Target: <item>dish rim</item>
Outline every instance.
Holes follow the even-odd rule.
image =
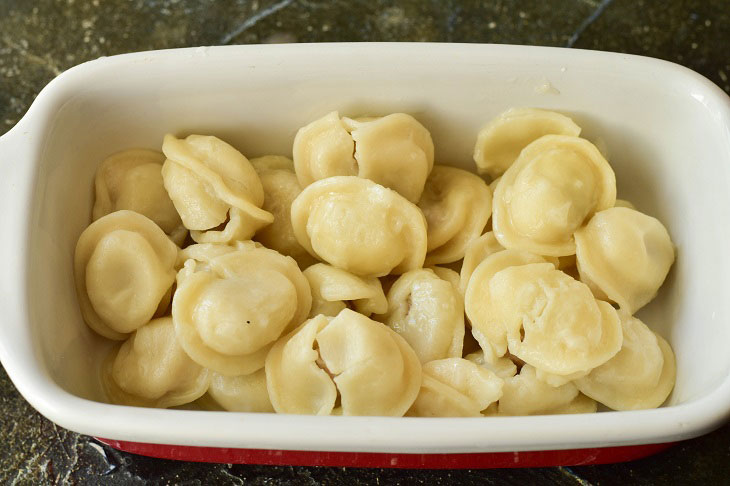
[[[172,49],[125,54],[90,61],[72,68],[51,81],[41,92],[18,124],[0,138],[0,154],[9,153],[7,160],[26,160],[33,163],[0,165],[0,184],[6,189],[0,199],[5,207],[14,202],[19,209],[11,218],[9,226],[21,238],[0,244],[0,248],[17,256],[0,279],[0,304],[7,311],[0,329],[0,360],[17,389],[32,406],[55,423],[80,433],[130,441],[168,444],[296,450],[423,453],[520,451],[645,444],[680,440],[700,435],[719,426],[730,417],[730,375],[713,391],[694,401],[661,409],[593,414],[590,418],[578,416],[459,418],[321,417],[245,413],[147,409],[105,404],[78,397],[62,389],[47,372],[41,352],[32,341],[28,268],[31,230],[28,222],[35,205],[32,196],[44,138],[59,106],[98,71],[119,68],[127,63],[151,63],[162,59],[169,61],[181,56],[188,60],[221,56],[240,55],[259,50],[276,50],[283,56],[309,51],[321,54],[333,49],[352,49],[373,53],[385,47],[406,55],[414,52],[468,55],[470,50],[494,50],[495,55],[507,57],[520,51],[559,59],[614,61],[620,59],[633,67],[658,70],[692,84],[704,97],[704,106],[713,107],[730,134],[730,98],[715,84],[688,68],[666,61],[634,55],[549,47],[482,44],[397,43],[325,43],[311,44],[228,46]],[[324,423],[337,433],[330,436],[321,433]],[[180,423],[194,423],[194,430],[179,427]],[[632,426],[615,427],[621,421]]]

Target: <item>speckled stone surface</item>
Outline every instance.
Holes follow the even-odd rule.
[[[372,41],[426,41],[534,44],[627,52],[666,59],[691,67],[730,93],[730,3],[726,0],[691,0],[643,1],[615,0],[495,1],[445,0],[388,2],[379,0],[327,1],[284,0],[280,1],[104,0],[0,0],[0,135],[16,124],[42,87],[61,71],[89,59],[126,52],[187,46],[269,42]],[[723,484],[730,475],[730,426],[678,445],[654,457],[619,465],[513,470],[420,471],[199,464],[152,459],[119,452],[92,439],[61,429],[40,416],[20,397],[4,371],[0,372],[0,484],[252,484],[259,485],[298,484],[531,484],[539,482],[561,484]]]

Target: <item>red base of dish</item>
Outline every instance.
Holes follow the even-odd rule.
[[[622,462],[646,457],[669,448],[673,443],[582,449],[541,451],[443,454],[407,454],[271,450],[205,447],[139,443],[98,438],[105,444],[123,451],[151,457],[200,462],[271,465],[355,467],[376,468],[469,469],[593,465]]]

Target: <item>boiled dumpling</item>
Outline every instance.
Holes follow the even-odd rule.
[[[676,371],[674,355],[670,346],[664,339],[653,332],[640,320],[625,313],[621,313],[621,321],[623,332],[623,343],[619,352],[607,362],[591,371],[586,377],[576,380],[576,385],[586,395],[615,410],[630,410],[654,408],[659,407],[666,399],[674,386]]]
[[[206,398],[210,399],[216,408],[220,408],[227,411],[257,413],[265,413],[274,412],[268,394],[266,383],[265,370],[262,368],[257,371],[246,375],[226,376],[211,371],[211,379]]]
[[[316,340],[318,333],[330,323],[333,318],[321,314],[304,322],[301,326],[279,340],[267,355],[265,369],[269,397],[276,412],[281,413],[327,415],[332,413],[338,394],[337,388],[330,373],[323,364],[318,351],[319,345]]]
[[[600,295],[604,294],[631,315],[653,299],[665,279],[674,260],[674,247],[666,229],[658,220],[632,209],[621,207],[617,207],[596,213],[585,227],[576,232],[577,257],[578,269],[582,280]]]
[[[126,405],[164,408],[185,404],[196,400],[207,391],[210,380],[209,372],[189,358],[178,342],[171,317],[166,317],[153,320],[133,333],[106,361],[102,375],[105,390],[113,403]]]
[[[580,395],[577,388],[572,382],[556,387],[550,386],[537,378],[535,368],[526,363],[521,369],[519,374],[504,380],[503,393],[498,403],[497,414],[510,416],[523,415],[546,415],[560,413],[591,413],[597,411],[595,402]]]
[[[320,263],[308,267],[303,273],[309,282],[312,293],[312,306],[309,317],[313,317],[319,314],[330,316],[336,316],[342,310],[350,306],[363,315],[380,314],[387,312],[388,303],[380,282],[376,277],[359,277],[341,269],[325,264]]]
[[[293,149],[293,160],[295,171],[301,186],[305,187],[314,182],[319,180],[341,175],[354,176],[358,174],[358,166],[354,157],[355,143],[342,120],[337,112],[331,112],[323,117],[310,123],[298,130],[294,140]]]
[[[500,398],[502,394],[503,381],[491,371],[461,357],[442,359],[428,362],[423,365],[423,379],[420,391],[415,401],[408,412],[408,416],[433,417],[476,417],[481,416],[481,412],[486,409]]]
[[[366,415],[403,416],[416,398],[421,382],[421,366],[415,353],[400,336],[387,327],[345,308],[335,317],[320,315],[309,320],[277,342],[266,359],[267,386],[274,409],[280,413],[329,415],[334,412],[338,396],[340,405],[336,413],[344,415]]]
[[[182,225],[182,221],[164,187],[161,171],[165,156],[160,152],[144,149],[132,149],[116,153],[105,159],[97,170],[95,181],[95,201],[92,212],[92,220],[94,221],[112,212],[124,209],[137,212],[151,219],[166,233],[172,237],[176,244],[181,245],[187,233]]]
[[[193,360],[223,375],[230,376],[249,374],[263,367],[267,352],[278,338],[305,320],[311,307],[311,295],[308,283],[294,260],[269,249],[249,245],[213,258],[203,265],[190,258],[177,276],[177,290],[173,298],[172,315],[181,344]]]
[[[587,222],[594,213],[614,206],[616,193],[616,185],[614,172],[595,146],[583,139],[576,137],[553,135],[546,135],[532,143],[523,150],[517,160],[505,173],[497,186],[493,203],[493,229],[496,237],[504,247],[529,251],[539,255],[556,256],[575,254],[574,232]]]
[[[264,200],[264,192],[259,178],[249,161],[237,150],[217,137],[209,136],[191,135],[184,139],[178,139],[168,134],[164,139],[162,148],[167,158],[162,169],[164,185],[182,219],[184,226],[189,229],[194,240],[200,243],[228,243],[235,240],[250,239],[256,230],[272,222],[274,216],[260,208]],[[216,228],[225,224],[223,229]],[[208,230],[214,231],[208,236]]]
[[[622,340],[621,325],[615,309],[605,302],[595,300],[587,286],[555,268],[549,262],[507,267],[496,273],[489,281],[490,306],[494,320],[501,323],[506,333],[510,353],[536,368],[551,374],[567,376],[576,373],[583,373],[606,362],[620,350]]]
[[[330,264],[361,276],[382,276],[391,273],[401,273],[421,267],[424,261],[427,243],[426,223],[423,215],[417,207],[395,192],[364,178],[342,176],[320,180],[306,187],[292,204],[292,223],[295,235],[300,244],[313,255]]]
[[[295,137],[293,149],[295,170],[301,186],[305,187],[318,180],[334,176],[357,176],[368,179],[398,192],[404,197],[414,203],[419,200],[426,180],[433,166],[433,144],[428,130],[410,115],[399,113],[377,118],[341,119],[336,111],[300,129]]]
[[[422,363],[445,358],[461,357],[464,335],[464,310],[460,294],[451,282],[439,278],[431,269],[420,269],[405,273],[393,284],[388,293],[388,312],[379,319],[402,336],[415,351]]]
[[[480,173],[485,173],[494,178],[502,175],[513,163],[518,157],[523,149],[531,143],[541,137],[549,134],[578,136],[582,130],[569,117],[555,112],[530,108],[512,108],[501,114],[480,130],[474,150],[474,160]]]
[[[85,229],[77,243],[74,259],[74,272],[75,284],[81,312],[85,321],[94,331],[107,338],[118,340],[126,339],[127,335],[150,321],[173,284],[175,277],[174,267],[177,256],[178,248],[153,221],[138,213],[127,210],[121,210],[102,217]]]
[[[524,265],[532,263],[543,263],[547,261],[542,257],[526,252],[515,250],[503,250],[490,255],[481,262],[476,268],[469,279],[465,294],[465,312],[471,324],[472,334],[478,342],[484,353],[484,360],[493,363],[496,359],[505,355],[507,351],[507,331],[496,312],[494,299],[491,295],[490,282],[496,273],[506,268],[516,265]]]
[[[428,178],[418,206],[424,213],[427,223],[427,252],[426,265],[453,262],[463,258],[468,244],[482,234],[485,226],[491,215],[492,193],[486,183],[479,177],[464,170],[452,167],[436,165]]]
[[[493,232],[490,231],[471,241],[467,246],[465,253],[464,258],[460,272],[460,280],[459,287],[462,294],[465,294],[467,285],[472,274],[479,264],[490,255],[504,249],[495,237]]]
[[[285,156],[269,156],[251,159],[251,163],[258,174],[265,193],[265,198],[262,208],[274,215],[274,222],[258,230],[255,236],[255,240],[260,242],[265,246],[295,259],[301,268],[306,268],[317,261],[298,243],[294,234],[291,222],[291,204],[301,191],[301,187],[294,172],[292,161]]]

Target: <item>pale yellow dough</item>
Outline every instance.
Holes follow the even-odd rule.
[[[303,269],[317,262],[298,242],[294,234],[291,222],[291,204],[301,191],[301,187],[295,174],[292,160],[282,156],[269,155],[263,157],[251,159],[251,163],[258,174],[264,190],[265,197],[262,209],[271,213],[274,217],[273,223],[262,228],[257,231],[254,239],[265,246],[295,259],[299,265]]]
[[[316,181],[335,176],[357,176],[368,179],[396,191],[413,203],[419,200],[427,178],[433,166],[434,150],[430,134],[427,129],[411,116],[403,113],[395,113],[383,117],[354,119],[340,118],[337,112],[332,112],[300,129],[295,138],[293,148],[293,158],[296,173],[302,188]]]
[[[504,380],[503,393],[498,403],[497,410],[497,415],[515,416],[522,415],[546,415],[560,413],[591,413],[596,411],[596,403],[585,396],[580,395],[578,390],[574,384],[569,383],[556,387],[550,386],[537,378],[535,368],[528,364],[524,364],[518,375]]]
[[[405,273],[393,284],[388,293],[388,311],[379,319],[403,337],[414,350],[422,363],[445,358],[461,357],[464,337],[464,310],[461,296],[452,283],[437,276],[431,269],[420,269]]]
[[[494,178],[501,176],[513,163],[525,147],[542,136],[550,134],[576,136],[580,135],[581,129],[569,117],[552,111],[530,108],[512,108],[502,113],[496,117],[479,132],[474,150],[474,159],[479,173],[485,173]]]
[[[536,368],[552,374],[566,376],[588,371],[606,362],[619,351],[622,341],[621,324],[615,309],[605,302],[595,300],[587,286],[555,268],[550,263],[539,263],[505,268],[497,273],[489,280],[489,295],[494,319],[502,324],[507,338],[510,353]]]
[[[106,393],[113,403],[125,405],[165,408],[185,404],[196,400],[207,391],[210,381],[210,372],[189,358],[178,342],[171,317],[167,317],[153,320],[133,333],[130,338],[112,352],[105,364],[102,374],[102,380]]]
[[[273,407],[278,413],[403,416],[415,400],[421,383],[421,365],[415,353],[400,336],[387,327],[345,308],[335,317],[320,315],[309,320],[277,342],[266,359],[267,386]],[[334,408],[339,395],[340,407]]]
[[[167,159],[162,167],[163,184],[182,219],[184,226],[189,229],[194,240],[200,243],[229,243],[236,240],[250,239],[256,230],[272,222],[274,215],[260,208],[264,201],[264,194],[260,179],[246,157],[227,143],[213,136],[191,135],[181,140],[169,134],[164,137],[162,149]],[[223,224],[227,227],[219,230],[215,228]],[[213,235],[208,235],[208,230],[212,230]]]
[[[597,148],[587,141],[577,137],[554,135],[545,135],[526,147],[515,162],[502,177],[494,193],[492,224],[495,235],[502,246],[509,249],[520,249],[542,255],[559,257],[574,254],[576,250],[573,234],[597,212],[613,207],[616,199],[616,184],[614,172]]]
[[[193,259],[187,260],[177,276],[177,290],[173,298],[172,315],[181,344],[193,360],[223,375],[232,376],[249,374],[263,367],[266,354],[279,336],[297,326],[307,318],[311,305],[311,295],[308,283],[294,260],[269,249],[250,244],[214,257],[202,265]],[[208,254],[214,253],[209,247]]]
[[[218,407],[226,411],[257,413],[273,413],[274,409],[269,398],[266,383],[265,370],[261,369],[248,375],[227,376],[212,372],[207,397]]]
[[[497,302],[492,298],[490,284],[491,280],[497,273],[506,268],[534,263],[545,263],[546,259],[532,253],[515,250],[503,250],[490,255],[477,266],[468,282],[465,294],[465,312],[471,324],[472,335],[478,342],[484,353],[484,359],[493,364],[496,359],[505,355],[507,351],[507,331],[496,309]]]
[[[576,380],[576,385],[586,395],[615,410],[633,410],[659,407],[667,398],[674,386],[676,373],[674,353],[669,345],[664,339],[653,332],[640,320],[625,313],[620,313],[624,339],[621,349],[614,357],[604,364],[592,370],[586,377]]]
[[[388,303],[379,280],[374,277],[359,277],[341,269],[322,263],[317,263],[302,272],[309,282],[312,294],[312,307],[308,317],[313,317],[320,314],[335,316],[342,310],[351,305],[359,313],[368,316],[374,313],[381,314],[387,311]]]
[[[598,297],[605,295],[620,306],[622,310],[632,314],[653,299],[666,277],[675,258],[674,247],[666,228],[656,219],[633,209],[622,207],[617,207],[596,213],[585,227],[576,232],[577,256],[578,269],[582,280],[587,283]]]
[[[321,180],[307,186],[292,204],[291,214],[294,233],[300,244],[314,256],[330,264],[360,276],[377,277],[393,273],[399,274],[414,269],[422,267],[425,257],[427,242],[425,218],[419,209],[396,192],[363,178],[348,176],[339,176]]]
[[[504,249],[495,237],[493,232],[490,231],[471,241],[467,246],[460,272],[460,277],[459,288],[462,294],[465,294],[467,286],[473,272],[480,263],[490,255]]]
[[[153,221],[138,213],[127,210],[120,210],[102,217],[86,228],[77,241],[74,259],[74,279],[81,312],[85,322],[97,333],[109,339],[124,340],[132,332],[149,322],[155,314],[173,284],[175,277],[174,265],[177,258],[178,248]]]
[[[481,417],[481,412],[497,401],[502,395],[503,381],[495,373],[468,360],[458,357],[431,361],[423,365],[423,378],[420,391],[415,401],[406,415],[425,417]]]
[[[428,178],[418,206],[424,213],[427,223],[427,250],[426,265],[454,262],[463,258],[468,244],[481,235],[491,215],[492,194],[487,184],[478,176],[458,168],[436,165]]]
[[[95,201],[92,212],[92,222],[112,212],[124,209],[134,211],[147,217],[153,221],[167,234],[171,236],[176,244],[180,245],[187,233],[182,226],[182,221],[164,187],[161,171],[165,157],[161,152],[144,149],[132,149],[115,153],[104,160],[97,170],[95,178]]]
[[[507,356],[498,358],[492,362],[487,361],[484,356],[484,352],[480,350],[469,354],[464,358],[478,365],[486,368],[494,373],[499,377],[503,379],[515,376],[517,373],[517,367],[513,361]]]

